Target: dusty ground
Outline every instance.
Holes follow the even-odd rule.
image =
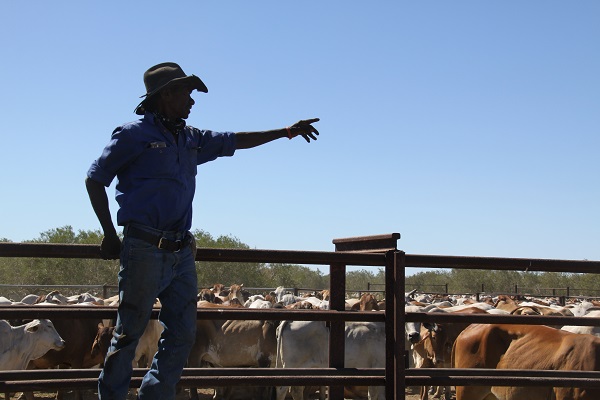
[[[199,400],[212,400],[213,396],[213,390],[208,390],[198,389],[198,396]],[[35,392],[35,397],[38,399],[55,399],[57,393],[47,393]],[[84,392],[84,400],[97,400],[97,392],[89,390]],[[419,400],[419,396],[417,392],[414,392],[409,389],[406,393],[406,400]],[[64,394],[63,400],[77,400],[74,392],[70,391]],[[186,390],[177,396],[177,400],[187,400],[189,399],[187,390]],[[10,400],[15,400],[19,399],[20,393],[18,393],[10,397]],[[137,398],[131,393],[126,400],[134,400]]]
[[[198,389],[198,396],[199,400],[213,400],[213,390],[208,390]],[[56,399],[56,393],[40,392],[34,392],[35,399]],[[83,400],[98,400],[97,391],[87,390],[83,392]],[[76,400],[77,398],[74,391],[69,391],[64,393],[63,400]],[[187,389],[177,396],[176,400],[189,400],[189,395]],[[21,396],[21,392],[11,396],[9,400],[14,400],[25,399]],[[136,395],[131,391],[126,400],[136,400]]]

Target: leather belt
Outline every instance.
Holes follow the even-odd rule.
[[[135,227],[136,226],[129,226],[127,230],[127,235],[131,237],[143,240],[152,245],[157,247],[158,249],[165,250],[172,252],[178,252],[190,244],[192,239],[191,235],[187,234],[182,240],[172,240],[160,235],[155,234]]]

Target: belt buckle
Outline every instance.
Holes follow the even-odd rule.
[[[168,239],[164,237],[160,237],[159,240],[158,245],[157,243],[157,248],[163,250],[167,250],[166,245],[167,247],[167,241]]]
[[[181,250],[182,246],[181,247],[182,241],[180,240],[173,241],[165,237],[161,237],[159,240],[157,247],[158,249],[170,251],[174,252],[178,252]]]

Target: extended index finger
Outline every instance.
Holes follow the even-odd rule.
[[[305,124],[312,124],[321,120],[318,118],[312,118],[314,119],[301,120],[299,123],[304,125]]]

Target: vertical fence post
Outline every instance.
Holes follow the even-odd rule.
[[[405,274],[404,252],[399,269],[396,261],[397,241],[400,237],[399,233],[339,239],[333,239],[336,251],[347,251],[356,252],[379,253],[386,255],[385,282],[386,309],[385,313],[386,353],[386,399],[405,400],[404,385],[404,377],[405,371],[404,356],[404,308]],[[330,286],[332,301],[334,284],[338,285],[342,282],[345,290],[345,266],[337,266],[331,265]],[[335,398],[332,390],[336,387],[330,387],[330,400],[343,400],[343,387],[339,387],[341,393],[335,391]],[[332,352],[333,344],[331,340],[334,325],[332,320],[330,335],[330,367],[337,367],[332,362]],[[340,311],[345,309],[345,301],[342,300]],[[330,309],[336,309],[334,305],[330,303]],[[342,335],[344,332],[344,326],[342,322]],[[403,369],[398,372],[398,365]],[[341,349],[343,358],[343,343]],[[343,366],[343,361],[339,366]],[[399,342],[397,336],[401,339]]]
[[[386,399],[405,400],[405,393],[406,353],[404,337],[405,333],[405,296],[404,292],[405,284],[405,253],[401,251],[388,251],[386,254],[386,266],[385,270],[386,288],[386,304],[385,317],[386,321],[385,325],[386,335]]]
[[[336,321],[330,321],[329,346],[329,367],[334,368],[343,368],[345,360],[344,354],[345,352],[345,322],[341,320]],[[330,264],[330,310],[345,311],[346,276],[346,266],[343,264]],[[329,386],[329,399],[334,400],[344,400],[344,390],[343,386]]]

